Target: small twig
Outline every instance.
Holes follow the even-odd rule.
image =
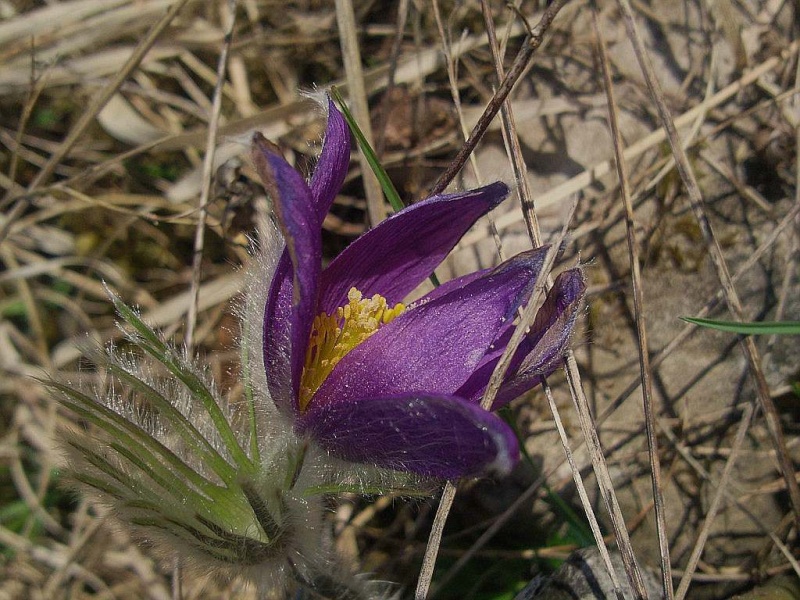
[[[450,92],[455,108],[459,118],[459,124],[465,142],[469,135],[464,116],[463,106],[458,85],[458,67],[457,58],[453,55],[452,48],[451,37],[445,28],[440,9],[438,0],[432,0],[431,6],[441,41],[443,54],[444,54]],[[470,158],[470,164],[476,179],[480,184],[482,180],[475,155],[471,153]]]
[[[437,557],[441,542],[442,532],[456,495],[457,489],[453,483],[448,481],[445,485],[436,513],[432,530],[427,543],[422,567],[415,592],[415,600],[424,600],[428,595]],[[450,44],[441,17],[437,0],[433,0],[433,11],[446,56],[448,78],[450,83],[451,95],[458,112],[463,134],[467,137],[460,100],[455,69],[455,61],[450,50]],[[498,253],[502,260],[502,242],[492,219],[490,225]],[[476,178],[480,179],[476,162],[471,154]],[[494,43],[490,35],[490,44]]]
[[[54,571],[50,576],[41,590],[42,597],[57,597],[59,590],[64,588],[71,574],[71,569],[74,565],[79,564],[79,555],[86,547],[103,525],[106,519],[105,515],[88,520],[88,525],[85,526],[81,532],[76,526],[72,533],[80,534],[71,539],[71,543],[66,547],[64,552],[61,556],[61,567]]]
[[[634,554],[624,518],[615,493],[606,461],[597,433],[597,424],[592,417],[588,401],[578,379],[580,375],[573,352],[569,350],[565,359],[567,377],[587,447],[597,479],[598,488],[611,520],[621,557],[631,586],[636,598],[646,599],[647,595],[643,579]]]
[[[730,183],[742,197],[750,201],[767,215],[772,215],[773,208],[769,203],[757,190],[749,186],[740,180],[738,176],[728,167],[722,164],[706,151],[701,151],[698,156],[719,175]]]
[[[643,581],[634,557],[624,520],[620,511],[600,448],[596,430],[592,430],[591,420],[588,416],[588,406],[583,395],[578,371],[570,352],[567,362],[572,387],[588,443],[598,451],[593,454],[593,464],[599,481],[606,480],[606,484],[601,486],[601,492],[614,524],[620,549],[632,587],[639,597],[646,597]],[[523,60],[525,50],[537,39],[536,48],[540,45],[544,33],[563,4],[556,2],[550,6],[530,37],[524,43],[509,72],[470,136],[465,146],[434,188],[434,192],[441,191],[458,172],[471,151],[470,140],[476,143],[491,120],[503,104],[514,83],[523,71],[532,53]],[[546,283],[541,274],[549,275],[549,266],[544,266],[534,288],[534,292],[512,337],[491,378],[482,402],[484,408],[490,407],[504,375],[513,352],[524,334],[524,328],[530,326],[545,290]],[[576,204],[565,223],[570,224]],[[534,226],[529,228],[534,239],[537,233]],[[549,252],[545,265],[551,257]],[[560,240],[554,247],[560,245]]]
[[[457,68],[457,58],[453,56],[451,43],[443,24],[437,0],[433,0],[432,4],[434,15],[442,42],[444,52],[446,59],[448,77],[451,95],[458,115],[462,135],[465,142],[469,135],[465,119],[458,85]],[[489,223],[490,232],[500,260],[504,260],[504,253],[501,239],[492,215],[488,213],[486,217]],[[482,184],[482,177],[476,156],[473,152],[470,156],[470,164],[478,184]],[[490,17],[484,21],[493,24]],[[492,44],[492,37],[489,35],[489,43]],[[482,7],[486,2],[482,1]]]
[[[502,528],[516,511],[527,504],[547,480],[563,463],[562,461],[546,472],[541,475],[522,493],[514,501],[498,518],[494,519],[486,530],[458,559],[452,567],[442,576],[438,582],[439,589],[447,585],[460,571]]]
[[[199,292],[201,281],[203,250],[208,205],[213,178],[213,170],[217,136],[228,57],[234,28],[236,11],[236,0],[228,0],[228,8],[230,19],[218,61],[216,77],[203,165],[202,181],[203,181],[199,203],[199,211],[193,246],[192,276],[189,293],[189,304],[186,321],[185,342],[187,354],[191,355],[194,347],[194,334],[197,321]],[[179,600],[182,596],[182,566],[180,557],[176,555],[172,575],[172,592],[173,600]]]
[[[656,105],[673,153],[678,171],[686,187],[690,203],[706,243],[729,309],[736,319],[744,321],[744,311],[731,279],[723,254],[704,209],[702,194],[679,137],[659,83],[640,35],[628,0],[619,0],[627,31],[651,95]],[[782,475],[785,479],[796,522],[800,527],[800,488],[795,477],[793,465],[787,451],[780,418],[770,393],[760,362],[759,352],[752,337],[748,336],[742,340],[742,347],[749,366],[749,370],[755,381],[757,394],[773,444]]]
[[[530,239],[535,248],[542,245],[542,240],[533,197],[528,184],[527,167],[523,158],[512,107],[507,100],[501,107],[502,129],[506,143],[510,148],[511,160],[519,190],[523,215]],[[544,380],[543,388],[548,399],[568,463],[586,515],[590,523],[595,542],[612,582],[615,594],[619,599],[623,596],[618,578],[599,527],[596,515],[586,492],[581,474],[575,462],[569,446],[569,442],[548,384]],[[483,10],[497,74],[499,79],[503,79],[502,60],[497,47],[493,23],[490,18],[486,2],[482,2]],[[510,5],[524,23],[530,34],[534,35],[526,19],[515,6]],[[552,286],[552,279],[548,274],[545,286],[548,291]],[[578,387],[582,385],[579,378],[574,381]]]
[[[705,547],[706,542],[711,531],[711,527],[725,495],[725,490],[729,479],[755,412],[753,402],[745,405],[732,447],[730,455],[725,465],[714,495],[701,528],[689,559],[684,570],[680,583],[675,593],[675,600],[683,600],[692,581],[692,577]]]
[[[187,315],[185,339],[187,353],[191,354],[194,346],[194,334],[196,325],[198,309],[198,297],[200,286],[207,210],[213,178],[213,169],[218,127],[221,109],[223,90],[225,80],[228,56],[232,39],[236,13],[237,0],[228,0],[229,21],[217,66],[217,78],[214,91],[208,130],[208,134],[203,165],[203,182],[199,204],[199,211],[194,240],[192,274],[189,305]]]
[[[529,236],[534,247],[540,247],[542,243],[541,234],[527,175],[527,166],[522,153],[521,146],[517,132],[512,104],[506,100],[502,105],[500,110],[504,140],[509,152],[522,210]],[[502,59],[489,4],[487,0],[481,0],[481,5],[488,38],[498,82],[502,81],[505,75]],[[530,28],[524,16],[512,4],[513,8],[530,32]],[[492,234],[499,239],[496,226],[492,222]],[[552,285],[552,281],[548,281],[548,290]]]
[[[428,594],[443,533],[444,527],[456,493],[456,486],[448,480],[444,487],[433,523],[426,547],[423,562],[414,596],[415,600],[425,600]]]
[[[348,95],[352,105],[352,111],[363,133],[370,145],[374,147],[366,90],[357,35],[355,17],[352,0],[336,0],[335,5],[345,71],[348,84]],[[359,158],[366,197],[369,220],[373,227],[385,219],[387,214],[383,193],[380,184],[371,169],[363,153],[359,150]]]
[[[575,486],[586,515],[598,549],[612,583],[615,596],[620,600],[624,598],[619,580],[604,541],[602,533],[584,484],[580,469],[576,463],[569,444],[569,440],[549,384],[545,381],[542,385],[555,423],[565,456],[569,464]]]
[[[673,595],[669,541],[667,532],[656,426],[656,417],[653,406],[652,373],[649,357],[649,348],[644,311],[644,300],[638,243],[636,238],[634,213],[632,204],[627,165],[623,157],[623,142],[618,120],[618,115],[606,46],[600,31],[596,7],[592,9],[594,31],[597,41],[608,103],[609,123],[611,129],[621,196],[625,212],[625,219],[633,293],[634,309],[637,332],[641,379],[642,383],[646,434],[650,464],[657,533],[661,561],[662,587],[665,599],[671,599]]]
[[[20,278],[16,283],[20,299],[24,305],[36,352],[37,358],[41,366],[49,370],[52,368],[50,355],[42,312],[42,306],[36,299],[27,278]],[[13,272],[20,267],[14,251],[14,247],[10,243],[0,247],[0,258],[9,272]]]
[[[183,597],[182,584],[182,570],[181,561],[179,556],[174,556],[171,582],[171,592],[172,600],[179,600]]]
[[[566,236],[577,206],[575,201],[572,205],[559,238],[553,243],[546,256],[534,285],[533,290],[516,327],[492,374],[481,402],[483,408],[489,411],[510,365],[512,357],[532,325],[544,299],[546,281],[557,256],[561,243]],[[449,481],[445,486],[442,498],[439,504],[423,561],[423,566],[416,589],[415,600],[424,600],[427,596],[441,540],[441,533],[452,505],[456,489]]]
[[[457,175],[497,114],[536,51],[542,44],[545,35],[558,13],[569,0],[555,0],[545,10],[539,22],[533,30],[532,34],[526,37],[511,67],[478,121],[468,139],[462,147],[457,155],[434,185],[430,191],[431,195],[441,193]]]
[[[22,142],[26,127],[38,100],[46,85],[48,70],[40,80],[34,80],[34,73],[31,74],[32,84],[32,88],[27,98],[21,114],[19,120],[15,137],[15,148],[21,148]],[[9,181],[14,182],[16,178],[19,158],[19,152],[12,152],[8,172],[8,177]],[[7,202],[13,195],[14,188],[10,187],[0,203],[0,209],[4,208]],[[34,70],[35,45],[31,54],[31,69]],[[32,39],[30,44],[34,45],[34,40]]]

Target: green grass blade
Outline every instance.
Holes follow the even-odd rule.
[[[343,115],[361,150],[364,154],[371,168],[378,180],[387,199],[395,212],[399,212],[406,206],[403,202],[390,179],[354,118],[337,87],[331,88],[331,94],[336,101]],[[432,272],[429,278],[434,287],[438,287],[440,283],[436,274]]]
[[[783,335],[796,335],[800,334],[800,321],[756,322],[739,322],[707,319],[703,318],[680,317],[683,321],[707,328],[744,335],[756,335],[761,334],[774,335],[778,334]]]
[[[334,86],[331,90],[331,94],[338,105],[351,131],[356,139],[357,143],[367,160],[372,170],[379,181],[385,196],[396,213],[402,210],[405,206],[385,170],[380,163],[377,157],[357,123],[338,89]]]

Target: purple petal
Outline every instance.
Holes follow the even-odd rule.
[[[310,190],[298,172],[288,164],[260,134],[255,134],[252,154],[255,166],[273,203],[275,213],[286,243],[286,252],[291,263],[292,284],[290,290],[287,283],[289,268],[286,264],[286,259],[282,257],[270,291],[265,314],[265,332],[276,331],[276,339],[268,341],[265,335],[265,359],[271,370],[283,370],[285,380],[285,359],[276,358],[274,354],[289,350],[292,391],[297,390],[305,358],[305,353],[312,323],[316,313],[317,293],[321,268],[321,228]],[[290,348],[274,344],[285,340],[287,325],[289,330]],[[291,290],[291,314],[287,321],[286,310],[286,300]]]
[[[501,270],[508,261],[506,263],[493,267],[473,272],[463,276],[448,281],[431,290],[427,295],[413,303],[410,306],[420,303],[425,303],[447,294],[495,271]],[[538,248],[522,252],[514,256],[510,261],[518,262],[523,265],[528,271],[531,277],[530,286],[533,286],[540,270],[546,258],[550,245],[544,245]],[[510,322],[507,326],[511,326]],[[513,308],[516,310],[517,306]]]
[[[322,384],[312,400],[312,404],[346,403],[362,397],[379,397],[415,393],[451,395],[461,386],[479,365],[488,348],[508,321],[513,319],[515,309],[524,298],[524,291],[532,282],[532,268],[528,255],[520,255],[480,278],[429,301],[425,298],[412,305],[403,313],[345,355]]]
[[[560,366],[562,357],[566,349],[578,314],[585,288],[584,278],[580,269],[572,269],[559,274],[538,313],[529,333],[515,353],[504,381],[492,406],[492,410],[496,410],[537,385]],[[512,325],[495,345],[493,352],[487,354],[479,367],[456,394],[474,402],[479,403],[493,371],[510,337]]]
[[[489,472],[508,473],[519,458],[518,442],[510,428],[496,416],[458,398],[445,396],[414,395],[362,399],[346,403],[332,403],[311,408],[302,421],[302,431],[310,433],[321,446],[333,455],[351,462],[365,463],[426,476],[448,479],[477,476]]]
[[[295,402],[291,374],[292,370],[290,352],[286,351],[291,347],[292,315],[292,268],[288,252],[284,250],[275,270],[265,308],[263,330],[264,328],[263,348],[265,367],[270,395],[281,410],[287,414],[296,414],[298,409]]]
[[[333,101],[329,97],[328,102],[328,121],[322,150],[310,183],[310,187],[316,206],[318,218],[322,222],[341,187],[348,171],[350,156],[350,131],[341,113],[336,107]]]
[[[547,299],[538,313],[531,331],[540,332],[535,336],[529,335],[526,340],[526,345],[532,347],[520,365],[520,370],[527,372],[534,371],[541,372],[540,367],[553,361],[559,362],[566,348],[569,336],[574,325],[585,290],[585,282],[582,270],[576,268],[561,273],[556,279]]]
[[[338,307],[346,304],[349,288],[356,287],[366,298],[378,293],[385,297],[390,305],[400,301],[434,270],[477,219],[499,204],[510,192],[505,184],[498,182],[478,189],[462,193],[432,197],[405,209],[383,222],[354,241],[337,257],[323,273],[320,288],[320,308],[330,314]]]

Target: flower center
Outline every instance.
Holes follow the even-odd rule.
[[[377,294],[368,299],[362,299],[362,293],[354,287],[348,291],[348,305],[337,308],[335,316],[323,312],[316,316],[313,323],[306,355],[305,364],[300,383],[299,398],[299,408],[303,413],[314,394],[342,358],[377,331],[381,325],[391,322],[404,311],[405,307],[402,303],[397,303],[393,308],[389,308],[385,298]]]

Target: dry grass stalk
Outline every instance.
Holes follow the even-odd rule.
[[[199,208],[194,240],[190,301],[187,312],[185,340],[183,340],[190,355],[194,347],[194,333],[196,325],[203,253],[207,211],[213,178],[213,169],[218,129],[222,104],[222,91],[227,70],[228,56],[234,28],[237,4],[236,0],[228,0],[228,25],[224,41],[218,62],[210,117],[208,129],[208,137],[203,164],[203,183],[199,201]]]
[[[676,160],[676,165],[687,189],[693,210],[709,249],[719,279],[724,291],[726,303],[733,314],[740,321],[745,320],[743,309],[737,293],[732,284],[730,275],[722,251],[703,207],[703,198],[692,168],[680,142],[676,128],[638,31],[630,5],[627,0],[619,0],[627,29],[650,92],[657,107],[671,147]],[[794,469],[788,455],[782,426],[760,363],[760,356],[752,337],[745,337],[742,343],[750,368],[751,373],[756,382],[759,402],[764,414],[787,486],[798,526],[800,528],[800,488],[795,478]]]
[[[754,84],[767,73],[780,67],[795,56],[800,49],[800,40],[791,44],[778,55],[771,57],[747,72],[740,78],[719,91],[705,101],[695,106],[674,119],[675,126],[679,128],[696,121],[699,117],[710,109],[721,105],[745,89]],[[579,174],[541,194],[537,200],[537,206],[541,209],[555,205],[571,195],[587,188],[613,170],[612,160],[607,160],[592,166]],[[666,130],[662,127],[626,147],[622,157],[627,161],[632,161],[648,150],[653,148],[667,140]],[[496,219],[496,225],[501,231],[524,219],[521,213],[508,213]],[[462,245],[475,244],[482,234],[476,233],[463,238]]]
[[[48,367],[88,381],[93,374],[74,370],[86,335],[109,341],[119,337],[104,306],[101,279],[139,305],[151,323],[183,336],[192,278],[200,282],[198,269],[189,267],[192,241],[191,232],[205,231],[203,281],[197,289],[197,327],[192,335],[222,381],[235,368],[231,352],[215,345],[229,327],[226,306],[242,285],[229,266],[247,260],[240,230],[231,232],[228,209],[219,210],[224,197],[232,213],[241,210],[231,191],[208,188],[209,177],[229,156],[235,138],[256,127],[305,156],[303,128],[315,123],[314,110],[295,93],[310,55],[302,53],[309,37],[328,51],[329,72],[317,81],[343,83],[334,10],[320,14],[287,2],[287,16],[297,7],[307,29],[278,28],[267,18],[271,5],[255,0],[241,2],[229,58],[229,82],[217,69],[225,35],[225,2],[188,4],[170,27],[170,40],[157,42],[111,96],[115,111],[129,110],[128,131],[105,135],[104,111],[86,127],[80,124],[81,111],[109,87],[142,38],[172,4],[165,0],[84,2],[79,0],[32,11],[0,23],[0,100],[16,118],[2,123],[0,138],[10,160],[0,157],[2,187],[0,304],[25,313],[0,320],[3,414],[8,417],[0,449],[10,488],[28,512],[23,529],[0,523],[0,544],[16,554],[16,562],[3,564],[17,579],[0,584],[2,594],[16,584],[23,594],[66,599],[83,591],[122,598],[169,598],[169,579],[146,553],[122,538],[110,538],[102,516],[82,503],[65,516],[50,504],[49,433],[62,420],[28,379]],[[677,127],[692,129],[679,141],[689,154],[703,159],[690,166],[721,188],[736,192],[769,227],[745,247],[728,230],[720,236],[727,258],[746,247],[731,281],[742,295],[762,290],[751,287],[753,271],[779,251],[789,256],[774,286],[774,301],[764,305],[776,318],[793,316],[797,244],[788,237],[800,209],[796,188],[793,208],[770,197],[742,176],[742,160],[751,156],[760,127],[798,143],[792,101],[797,94],[797,46],[774,21],[775,4],[721,4],[722,38],[709,30],[711,65],[690,63],[680,91],[667,96]],[[667,520],[679,598],[690,585],[720,592],[753,582],[753,575],[800,571],[792,550],[792,519],[776,520],[752,507],[787,488],[784,477],[745,480],[743,465],[774,461],[774,452],[747,447],[768,438],[749,404],[738,399],[703,411],[692,394],[704,375],[692,375],[687,381],[658,383],[664,486],[668,509],[702,500],[694,524],[700,536],[690,536]],[[483,114],[492,72],[502,81],[504,45],[518,49],[524,29],[519,18],[506,18],[507,38],[490,42],[493,21],[481,26],[477,2],[457,7],[469,13],[470,32],[452,45],[440,31],[461,26],[458,15],[441,14],[435,27],[429,6],[407,4],[376,26],[355,3],[358,43],[377,61],[364,71],[365,97],[379,105],[382,90],[409,84],[416,94],[452,97],[467,129]],[[579,114],[590,125],[606,103],[597,85],[587,29],[573,29],[581,15],[557,21],[551,41],[567,60],[559,62],[541,47],[534,70],[524,69],[511,113],[502,102],[500,123],[492,120],[483,146],[512,146],[502,178],[518,180],[527,209],[526,178],[540,166],[521,157],[532,144],[526,134],[537,119],[557,127]],[[590,462],[557,386],[546,407],[520,403],[516,410],[534,453],[543,445],[531,436],[572,437],[571,467],[562,452],[521,488],[511,505],[473,527],[479,541],[462,549],[449,546],[447,534],[439,553],[458,560],[436,583],[434,594],[448,595],[455,573],[466,579],[469,558],[509,559],[567,555],[570,544],[523,550],[485,547],[503,526],[551,489],[566,488]],[[534,187],[536,213],[513,211],[496,217],[506,247],[542,216],[576,193],[582,198],[571,242],[589,256],[620,251],[623,209],[616,200],[610,159],[578,160],[582,170]],[[387,502],[355,507],[345,528],[353,556],[376,563],[388,579],[403,572],[407,588],[413,584],[412,558],[422,554],[430,507]],[[606,399],[595,387],[604,367],[582,357],[578,358],[599,415],[586,425],[599,435],[617,494],[626,494],[646,476],[647,448],[625,401],[642,383],[642,375],[625,374]],[[647,135],[627,134],[621,162],[631,163],[630,192],[638,239],[650,252],[663,224],[681,213],[679,188],[672,174],[673,154],[661,150],[668,137],[663,127]],[[456,147],[454,129],[400,151],[388,146],[382,158],[399,172],[420,163],[437,175]],[[655,330],[650,368],[658,374],[698,343],[694,326],[676,326],[668,337],[658,336],[659,298],[648,293],[648,330]],[[608,58],[619,96],[619,120],[651,118],[639,78],[623,71],[619,54]],[[721,516],[740,513],[751,523],[762,548],[749,559],[719,554],[720,544],[741,534],[723,529]],[[643,541],[654,507],[647,501],[614,520],[630,531],[639,561],[657,566],[659,558],[646,551],[655,536]],[[590,267],[593,312],[607,307],[610,291],[624,289],[624,273],[613,275],[602,260]],[[114,248],[141,239],[165,250],[158,267],[125,264]],[[91,101],[61,116],[64,127],[48,131],[40,126],[41,112],[68,94]],[[153,159],[178,165],[180,184],[158,176],[137,180],[129,165]],[[73,220],[103,215],[103,239],[93,247],[72,224]],[[668,307],[682,314],[711,315],[723,298],[722,290],[709,290],[697,306]],[[359,198],[341,197],[337,230],[364,230],[347,212],[363,207]],[[679,37],[655,5],[634,7],[656,29],[663,27],[670,45]],[[726,64],[726,44],[753,66],[722,79],[713,75]],[[184,597],[248,596],[235,586],[199,592],[193,581],[183,581]],[[766,342],[765,371],[787,358],[780,337]],[[483,252],[488,228],[474,231],[461,246],[461,255]],[[780,406],[788,452],[797,453],[793,416]],[[756,43],[738,35],[758,21],[773,25]],[[656,259],[643,252],[642,284],[649,292]],[[123,142],[115,135],[134,134],[133,123],[160,136]],[[631,322],[618,336],[633,335],[643,309],[626,306]],[[209,167],[209,127],[222,141],[214,153],[223,160]],[[780,174],[785,187],[800,178],[800,161]],[[52,169],[48,182],[27,194],[30,184],[44,168]],[[783,403],[790,388],[783,382],[772,387],[772,398]],[[603,32],[612,48],[625,34],[611,27]],[[642,343],[618,350],[633,363]],[[294,48],[292,61],[273,59],[280,48]],[[619,23],[610,5],[604,8],[604,25]],[[47,167],[76,132],[78,143]],[[650,212],[655,196],[666,208],[655,219]],[[470,157],[484,173],[497,173],[482,166],[481,148]],[[714,147],[721,138],[732,145],[730,156]],[[454,510],[474,495],[464,487]],[[229,180],[237,185],[248,178],[246,169]],[[720,361],[732,345],[719,343]],[[603,343],[593,340],[586,353],[590,355]],[[545,97],[531,101],[534,85]],[[604,510],[596,518],[608,526]]]
[[[596,10],[593,10],[593,24],[596,35],[609,111],[609,123],[611,130],[622,202],[625,210],[625,222],[631,270],[631,275],[639,352],[640,369],[643,393],[645,421],[659,548],[661,559],[662,587],[665,599],[671,599],[673,595],[669,541],[666,523],[658,442],[656,428],[656,418],[653,401],[652,371],[649,358],[650,353],[644,314],[644,298],[641,275],[639,246],[636,237],[634,216],[627,165],[623,157],[623,144],[619,127],[618,115],[606,46],[599,28]]]
[[[535,52],[541,45],[549,28],[562,8],[566,5],[568,0],[556,0],[545,9],[539,21],[524,40],[522,48],[515,58],[513,64],[496,91],[491,101],[476,124],[467,140],[456,157],[430,190],[431,194],[441,193],[454,178],[461,169],[483,136],[504,102],[527,67]]]
[[[336,12],[349,97],[353,105],[353,113],[370,145],[374,147],[374,139],[371,128],[364,74],[361,67],[362,63],[358,40],[354,10],[352,0],[336,0]],[[371,224],[376,225],[386,218],[387,214],[380,185],[377,179],[372,172],[363,153],[359,152],[360,161],[367,202],[367,206]]]

